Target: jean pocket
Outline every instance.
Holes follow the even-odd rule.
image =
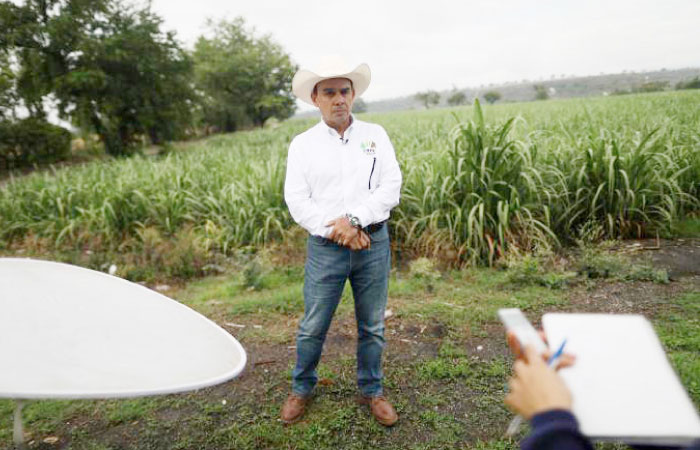
[[[319,236],[313,235],[312,234],[309,238],[309,242],[311,245],[320,246],[325,246],[330,245],[331,241],[325,238]]]
[[[388,226],[385,224],[381,229],[374,233],[370,235],[371,243],[378,243],[386,241],[388,241],[390,236],[389,237]]]

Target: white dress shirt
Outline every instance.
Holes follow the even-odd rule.
[[[402,178],[393,147],[386,132],[381,126],[354,119],[342,137],[322,120],[318,124],[293,138],[289,148],[284,195],[293,219],[313,235],[327,237],[332,228],[327,226],[327,222],[347,214],[356,215],[363,227],[389,218],[390,211],[399,201]]]

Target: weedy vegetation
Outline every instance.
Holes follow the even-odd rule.
[[[618,97],[481,107],[478,102],[472,107],[368,116],[369,120],[383,124],[392,137],[405,178],[401,203],[393,212],[392,227],[396,239],[410,254],[437,257],[455,265],[493,263],[510,253],[522,253],[569,244],[596,229],[595,239],[674,235],[679,221],[699,210],[700,178],[700,94],[690,91]],[[178,147],[164,156],[100,161],[8,180],[0,191],[0,251],[59,255],[61,259],[100,269],[109,258],[119,260],[120,274],[136,280],[162,276],[187,278],[206,274],[222,257],[231,256],[241,247],[259,249],[272,242],[282,242],[296,232],[283,200],[286,150],[291,138],[314,122],[293,120],[275,128],[220,136]],[[155,262],[163,270],[155,273],[137,269]]]

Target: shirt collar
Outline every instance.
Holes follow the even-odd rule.
[[[324,127],[329,135],[338,139],[340,136],[336,129],[329,126],[321,119],[320,123],[322,127]],[[344,137],[348,139],[348,136],[352,131],[354,129],[355,123],[354,115],[350,114],[350,120],[351,122],[349,127],[345,130]]]

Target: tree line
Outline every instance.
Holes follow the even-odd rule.
[[[68,131],[47,122],[51,110],[83,132],[98,135],[107,153],[117,156],[131,154],[144,141],[157,144],[202,133],[234,131],[245,127],[262,126],[271,118],[284,119],[294,114],[295,104],[291,91],[291,80],[296,68],[283,48],[268,36],[258,37],[241,17],[230,21],[208,22],[205,34],[199,37],[192,50],[184,49],[173,31],[164,31],[163,19],[147,8],[132,6],[118,0],[26,0],[21,4],[3,0],[0,4],[0,169],[40,161],[53,146],[55,156],[65,152],[70,139]]]
[[[427,109],[440,105],[443,101],[450,106],[459,106],[469,104],[470,100],[466,92],[453,87],[452,91],[448,92],[443,95],[437,91],[433,90],[422,91],[414,94],[413,98]],[[615,89],[610,95],[618,95],[655,92],[669,90],[671,86],[669,81],[647,81],[641,84],[637,84],[625,89]],[[542,83],[537,83],[532,85],[534,95],[531,100],[548,100],[557,93],[557,89],[553,86],[548,86]],[[502,99],[503,95],[499,90],[492,89],[482,93],[477,92],[474,98],[481,98],[490,104],[492,104]],[[679,81],[675,84],[675,90],[700,89],[700,77],[697,76],[693,78]],[[609,95],[606,92],[602,95]],[[506,101],[514,101],[510,99]]]
[[[427,90],[415,94],[414,98],[422,104],[427,109],[436,106],[440,103],[441,97],[440,93],[434,90]],[[469,104],[470,100],[465,92],[457,89],[458,88],[453,88],[451,92],[446,97],[446,101],[449,106],[459,106]],[[482,97],[489,103],[492,104],[502,98],[500,91],[491,90],[484,93]]]

